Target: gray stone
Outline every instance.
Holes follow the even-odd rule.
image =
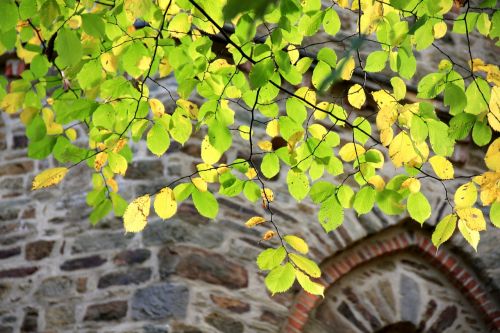
[[[401,319],[404,321],[408,321],[418,325],[418,318],[420,311],[420,290],[417,282],[407,275],[403,274],[400,281],[400,301]]]
[[[164,326],[152,325],[149,324],[144,326],[143,331],[145,333],[169,333],[169,331],[168,327]]]
[[[96,304],[88,306],[84,319],[84,321],[106,321],[117,320],[122,318],[126,316],[128,307],[127,301],[113,301],[108,303]]]
[[[68,260],[63,263],[60,268],[63,270],[68,271],[82,269],[88,269],[100,266],[106,262],[106,259],[103,258],[98,255],[94,255],[96,256],[91,256],[87,257],[79,258]]]
[[[163,245],[172,244],[180,242],[185,243],[193,243],[205,248],[213,248],[219,246],[223,240],[223,234],[218,230],[209,226],[195,226],[174,218],[174,219],[167,221],[156,221],[149,223],[147,228],[143,232],[143,241],[146,246],[157,245]]]
[[[59,305],[46,308],[46,314],[45,318],[47,327],[52,328],[58,328],[66,326],[75,323],[75,309],[74,305],[66,304],[62,304],[64,305]]]
[[[36,296],[42,298],[40,299],[47,298],[58,298],[65,297],[71,294],[71,291],[73,287],[73,282],[70,278],[62,276],[64,277],[54,277],[46,279],[41,283],[36,293]]]
[[[131,306],[132,310],[132,318],[135,320],[151,320],[169,318],[173,317],[178,318],[184,318],[186,314],[186,311],[189,299],[189,291],[186,286],[177,284],[165,283],[151,286],[137,290],[133,297]]]
[[[141,179],[150,180],[158,178],[163,177],[163,165],[160,159],[155,159],[153,160],[149,160],[135,161],[129,165],[125,177],[128,179]]]
[[[244,327],[242,323],[230,317],[224,315],[220,313],[210,313],[205,319],[206,322],[220,331],[224,333],[241,333],[244,331]]]
[[[72,247],[72,253],[86,253],[118,248],[122,248],[126,247],[129,242],[129,239],[133,237],[133,235],[127,236],[122,232],[116,232],[114,233],[94,233],[84,234],[78,237],[75,241]]]
[[[158,265],[159,269],[160,279],[164,280],[168,278],[172,274],[175,272],[175,268],[179,260],[179,257],[176,252],[171,250],[169,246],[164,246],[158,253]]]
[[[138,249],[134,250],[126,250],[119,253],[113,258],[113,262],[117,265],[121,266],[122,265],[132,265],[141,263],[147,260],[151,255],[151,251],[147,249]]]
[[[100,278],[98,284],[98,288],[102,289],[107,288],[111,286],[123,285],[138,284],[148,281],[151,277],[152,273],[150,268],[136,268],[125,272],[113,272],[105,275]]]

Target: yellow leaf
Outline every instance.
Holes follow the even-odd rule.
[[[408,164],[412,159],[416,157],[416,154],[412,142],[410,138],[406,132],[400,132],[392,141],[389,147],[389,154],[391,159],[396,167],[400,167],[405,164]]]
[[[391,94],[384,90],[380,90],[378,91],[372,92],[372,95],[375,101],[380,109],[388,108],[391,109],[396,110],[397,107],[399,103],[397,101]]]
[[[500,138],[496,138],[490,145],[485,156],[485,162],[487,166],[490,170],[500,172]]]
[[[107,52],[109,53],[103,53],[100,57],[101,64],[104,70],[108,72],[115,73],[116,73],[117,69],[117,63],[118,61],[116,56],[112,53]]]
[[[250,127],[246,125],[240,125],[238,129],[241,138],[248,141],[250,138]]]
[[[316,98],[317,100],[316,92],[313,90],[307,87],[300,87],[294,94],[300,97],[312,105],[316,105]]]
[[[32,190],[35,190],[43,188],[52,186],[58,184],[64,177],[68,171],[68,169],[63,167],[58,167],[54,168],[48,169],[36,175],[32,183]]]
[[[172,67],[166,58],[164,58],[160,61],[159,68],[159,74],[160,78],[166,77],[167,76],[171,73],[173,69]]]
[[[108,159],[108,153],[104,152],[100,152],[96,155],[94,163],[94,169],[98,172],[99,172]]]
[[[149,68],[150,67],[152,58],[148,56],[142,56],[138,62],[136,66],[139,70],[143,71],[147,71]]]
[[[218,173],[216,169],[212,166],[208,164],[204,163],[201,163],[196,166],[199,174],[202,179],[207,182],[211,183],[216,182],[218,177]]]
[[[297,236],[293,235],[287,235],[283,237],[283,240],[287,242],[290,246],[298,252],[303,254],[307,254],[309,250],[309,248],[306,242],[301,238]]]
[[[387,129],[392,127],[392,126],[396,121],[398,117],[398,114],[396,109],[388,107],[384,107],[378,111],[376,118],[376,124],[378,129],[381,130]]]
[[[347,97],[350,104],[354,107],[358,109],[362,109],[361,108],[364,104],[366,100],[366,96],[364,90],[362,86],[358,84],[353,84],[348,91],[348,93]]]
[[[263,217],[258,216],[254,216],[247,220],[247,222],[245,222],[245,226],[249,228],[251,228],[259,224],[266,222],[266,219]]]
[[[488,121],[492,129],[493,129],[498,132],[500,132],[500,87],[498,86],[494,86],[491,91],[491,95],[489,103],[489,106]]]
[[[220,175],[225,173],[231,170],[230,169],[226,164],[220,164],[218,168],[217,169],[217,173]]]
[[[406,188],[412,193],[416,193],[420,191],[421,186],[421,182],[417,179],[413,177],[411,177],[407,179],[401,184],[401,188]]]
[[[28,125],[36,114],[38,113],[38,109],[33,107],[25,107],[21,112],[19,116],[21,120],[24,125]]]
[[[52,110],[48,108],[43,108],[42,111],[42,117],[46,126],[47,134],[50,135],[55,135],[63,133],[63,129],[62,125],[54,122],[54,114]]]
[[[302,140],[302,139],[304,135],[304,131],[302,130],[297,132],[296,132],[289,137],[287,144],[288,142],[288,147],[289,151],[293,151],[294,150],[297,143]]]
[[[154,99],[149,99],[149,101],[148,102],[151,108],[154,117],[159,118],[164,114],[165,114],[165,108],[163,104],[160,100],[156,99],[152,98]]]
[[[197,178],[192,178],[192,180],[191,180],[195,187],[201,192],[206,192],[208,188],[208,186],[207,182],[200,177],[195,177]]]
[[[480,238],[479,232],[471,229],[467,226],[466,222],[462,220],[458,220],[458,226],[459,230],[464,238],[475,250],[477,253],[477,248]]]
[[[203,161],[207,164],[212,165],[219,161],[222,155],[217,149],[210,144],[208,135],[207,134],[202,142],[201,147],[201,157]]]
[[[327,134],[327,130],[323,125],[319,124],[313,124],[308,127],[308,131],[311,135],[313,137],[319,140],[322,140],[325,134],[326,135]]]
[[[300,56],[299,50],[297,46],[293,45],[290,45],[287,47],[287,51],[290,58],[291,63],[294,64],[296,63]]]
[[[255,169],[253,168],[249,168],[247,172],[245,173],[246,177],[250,180],[254,179],[257,175],[257,173]]]
[[[118,140],[113,147],[112,151],[116,153],[120,152],[127,143],[127,139],[122,138]]]
[[[197,119],[199,111],[198,106],[194,103],[187,100],[182,99],[178,99],[176,103],[180,107],[184,110],[185,110],[188,116],[192,119]]]
[[[461,185],[457,190],[454,195],[454,200],[457,208],[459,208],[472,207],[476,201],[477,199],[477,190],[473,182],[468,182],[468,183]]]
[[[163,219],[167,219],[171,217],[176,213],[177,209],[177,204],[173,190],[168,187],[165,187],[156,195],[154,203],[154,208],[156,213],[159,217]]]
[[[375,168],[381,168],[383,167],[385,158],[384,159],[384,154],[380,151],[376,149],[372,148],[367,151],[367,155],[369,153],[373,153],[379,156],[379,161],[377,162],[366,162],[368,163]]]
[[[457,209],[457,213],[461,220],[465,221],[468,228],[472,230],[479,231],[486,230],[486,222],[482,213],[482,211],[477,208],[468,207],[464,208]]]
[[[150,212],[150,198],[149,193],[145,195],[137,198],[130,203],[127,207],[125,211],[123,216],[124,228],[126,232],[133,232],[131,233],[139,232],[143,230],[147,223],[147,218]]]
[[[274,194],[272,190],[268,188],[263,188],[265,189],[261,190],[261,195],[264,202],[270,201],[269,202],[275,201],[274,200]]]
[[[273,119],[267,124],[266,129],[266,133],[271,137],[275,137],[279,135],[280,131],[279,125],[279,121],[277,119]]]
[[[263,241],[266,241],[271,239],[276,236],[276,235],[275,231],[270,230],[266,232],[265,232],[262,238]]]
[[[349,162],[354,161],[356,158],[365,153],[365,148],[359,144],[350,142],[346,144],[339,150],[339,154],[340,156],[344,161]]]
[[[81,26],[82,22],[82,19],[80,15],[74,15],[76,16],[72,16],[68,21],[68,26],[72,29],[77,29]]]
[[[391,143],[393,139],[394,130],[390,127],[388,128],[382,129],[380,132],[380,139],[381,143],[385,146],[389,146]]]
[[[10,114],[16,113],[20,108],[23,102],[26,93],[22,92],[14,92],[6,95],[2,98],[0,106],[1,109]]]
[[[477,176],[473,178],[474,182],[480,185],[481,189],[480,198],[484,206],[489,205],[496,201],[500,201],[500,187],[496,185],[500,183],[500,172],[493,172],[485,172],[482,176]]]
[[[257,144],[260,149],[264,151],[271,151],[272,149],[272,143],[269,141],[259,141]]]
[[[379,175],[375,175],[371,177],[368,179],[368,183],[369,183],[374,186],[374,187],[377,191],[381,191],[383,190],[385,186],[385,182],[383,178]]]
[[[346,81],[350,80],[353,74],[355,67],[355,61],[354,59],[351,55],[348,59],[344,58],[340,59],[337,66],[341,68],[341,72],[340,76],[342,80],[346,80]]]
[[[446,159],[447,158],[441,156],[435,155],[429,159],[429,163],[430,163],[436,175],[441,179],[453,179],[454,177],[454,169],[452,163]]]
[[[445,35],[447,31],[447,26],[445,22],[441,21],[442,22],[439,22],[433,26],[433,32],[435,39],[439,39],[445,36]]]
[[[76,140],[77,136],[77,132],[74,128],[70,128],[65,131],[65,135],[67,136],[70,141],[72,141]]]

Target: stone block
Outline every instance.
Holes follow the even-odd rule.
[[[87,307],[86,313],[83,321],[108,321],[117,320],[122,318],[126,316],[128,308],[127,301],[113,301],[111,302],[91,305]]]
[[[185,317],[189,298],[189,291],[187,287],[183,285],[166,283],[159,284],[150,286],[137,290],[133,297],[131,306],[132,312],[132,318],[135,320],[152,320],[170,318],[174,317],[175,318],[181,319]]]
[[[152,272],[150,268],[135,268],[124,272],[113,272],[102,276],[99,280],[98,284],[98,288],[103,289],[112,286],[138,284],[148,281],[151,278]]]
[[[122,248],[126,247],[129,242],[129,239],[134,235],[126,236],[121,230],[120,232],[108,233],[92,233],[82,234],[81,236],[77,237],[72,247],[72,253],[86,253],[118,248]]]
[[[421,302],[420,297],[420,289],[418,284],[415,280],[408,276],[403,274],[400,281],[400,296],[401,318],[402,320],[407,321],[414,323],[418,323],[418,318],[419,318]]]
[[[27,244],[25,250],[25,256],[27,260],[32,260],[37,261],[49,256],[51,253],[55,243],[55,241],[40,240],[30,243]]]
[[[218,306],[221,308],[237,313],[244,313],[249,311],[250,309],[250,305],[237,299],[232,298],[218,295],[211,294],[210,297],[213,302]]]
[[[31,275],[38,271],[38,267],[18,267],[20,268],[15,268],[3,270],[0,271],[0,278],[23,278]]]
[[[234,262],[232,262],[222,255],[217,253],[201,249],[183,246],[176,249],[176,252],[179,253],[179,262],[176,267],[176,273],[183,277],[200,280],[213,284],[222,285],[228,288],[233,289],[244,288],[248,286],[248,273],[244,267]]]
[[[136,249],[134,250],[126,250],[119,253],[113,258],[113,262],[118,266],[139,264],[149,259],[151,255],[151,251],[147,249]]]
[[[49,328],[59,328],[75,323],[75,309],[74,305],[70,304],[63,304],[49,307],[45,309],[45,316],[46,326]]]
[[[28,333],[37,332],[38,330],[38,313],[37,309],[29,307],[25,309],[25,313],[21,328],[21,333]]]
[[[1,249],[0,252],[0,259],[4,259],[12,257],[20,254],[21,252],[21,248],[19,247],[13,247],[15,248]]]
[[[26,174],[32,171],[33,169],[33,161],[29,160],[29,161],[14,162],[3,165],[0,169],[0,178],[1,176],[10,175],[21,175]]]
[[[61,298],[66,297],[70,295],[74,285],[72,280],[68,277],[62,276],[57,277],[51,277],[44,280],[40,285],[37,290],[35,294],[38,297],[42,299],[49,298]]]
[[[71,259],[66,261],[60,266],[61,270],[68,271],[83,269],[88,269],[100,266],[106,262],[106,259],[105,259],[98,255],[93,255],[95,256],[90,256],[81,258]]]
[[[205,319],[206,322],[220,331],[224,333],[242,333],[244,330],[244,326],[241,322],[220,313],[210,313]]]
[[[139,179],[150,180],[158,178],[163,177],[163,173],[164,169],[162,162],[158,159],[152,159],[154,160],[149,160],[135,161],[129,165],[126,174],[125,178],[130,179]]]

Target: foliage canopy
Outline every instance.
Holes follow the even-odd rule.
[[[344,221],[344,211],[353,208],[358,215],[369,213],[376,206],[387,215],[407,213],[421,225],[434,213],[421,187],[421,181],[441,182],[450,211],[437,225],[431,239],[437,247],[449,239],[456,228],[475,249],[487,223],[481,205],[495,226],[500,226],[500,143],[500,73],[497,66],[474,57],[470,45],[471,33],[500,44],[500,13],[496,8],[496,0],[471,1],[433,0],[340,0],[327,3],[317,0],[210,0],[4,0],[0,2],[0,54],[14,53],[30,67],[15,81],[0,77],[1,109],[10,114],[19,114],[29,139],[28,156],[36,160],[52,156],[61,166],[41,172],[33,181],[33,190],[59,184],[70,168],[83,163],[93,170],[92,191],[87,194],[87,203],[94,208],[89,220],[94,224],[110,213],[123,217],[126,232],[139,232],[146,227],[152,204],[156,215],[166,220],[176,214],[178,203],[191,198],[200,215],[215,219],[219,208],[216,196],[242,196],[252,202],[261,202],[266,214],[252,217],[244,224],[250,228],[265,226],[262,242],[277,238],[279,246],[263,250],[257,258],[258,268],[270,271],[264,282],[272,293],[285,292],[296,280],[308,293],[323,295],[324,287],[313,280],[321,275],[318,265],[307,257],[309,246],[305,240],[295,235],[283,235],[273,214],[274,193],[267,180],[285,172],[289,193],[297,202],[308,198],[319,206],[318,221],[327,233],[338,228]],[[202,133],[201,160],[196,172],[181,177],[155,193],[145,193],[128,204],[120,194],[116,178],[125,175],[133,156],[129,142],[144,140],[151,154],[163,156],[174,140],[183,145],[197,132]],[[468,42],[468,63],[462,64],[443,52],[439,67],[418,80],[416,101],[407,100],[407,86],[418,68],[415,53],[432,47],[440,51],[439,41],[451,34],[464,34]],[[475,146],[486,147],[485,164],[489,171],[476,175],[456,176],[451,158],[456,142],[471,136]],[[247,140],[247,156],[220,163],[221,158],[237,140]],[[366,84],[376,72],[393,72],[385,87],[370,90]],[[163,102],[149,95],[151,85],[162,87],[176,105],[167,109]],[[356,16],[356,29],[350,36],[338,13]],[[318,54],[307,53],[309,37],[324,36]],[[173,94],[157,80],[173,74],[178,90]],[[387,163],[398,171],[392,179],[384,179],[379,172]],[[235,110],[248,116],[249,122],[235,127]],[[331,88],[343,82],[347,87],[342,96],[332,96]],[[461,185],[452,196],[448,196],[450,182],[458,179]],[[375,112],[362,111],[369,98],[377,104]],[[348,43],[343,53],[335,52],[330,43]],[[436,110],[434,101],[441,98],[447,110]],[[339,132],[350,132],[350,141],[342,142]],[[84,129],[86,136],[77,138],[76,126]],[[195,93],[204,98],[201,104],[192,102]],[[257,129],[265,130],[265,137],[254,134]],[[310,84],[304,83],[308,72],[312,74]],[[355,186],[348,185],[347,179],[353,178]],[[369,44],[371,52],[362,57]],[[353,80],[353,72],[362,80]]]

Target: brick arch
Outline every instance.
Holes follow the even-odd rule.
[[[380,235],[376,235],[364,240],[334,256],[326,259],[321,266],[323,274],[319,281],[327,289],[340,279],[356,268],[373,260],[381,257],[395,254],[399,252],[408,251],[418,255],[428,261],[441,272],[445,274],[447,278],[484,316],[485,323],[494,331],[500,331],[500,309],[474,272],[456,255],[442,247],[438,252],[431,242],[429,235],[421,231],[408,230],[398,227],[390,231],[386,230]],[[291,307],[287,320],[282,328],[282,332],[291,333],[297,333],[302,332],[310,314],[322,301],[321,297],[312,295],[301,290],[296,297],[294,303]]]

